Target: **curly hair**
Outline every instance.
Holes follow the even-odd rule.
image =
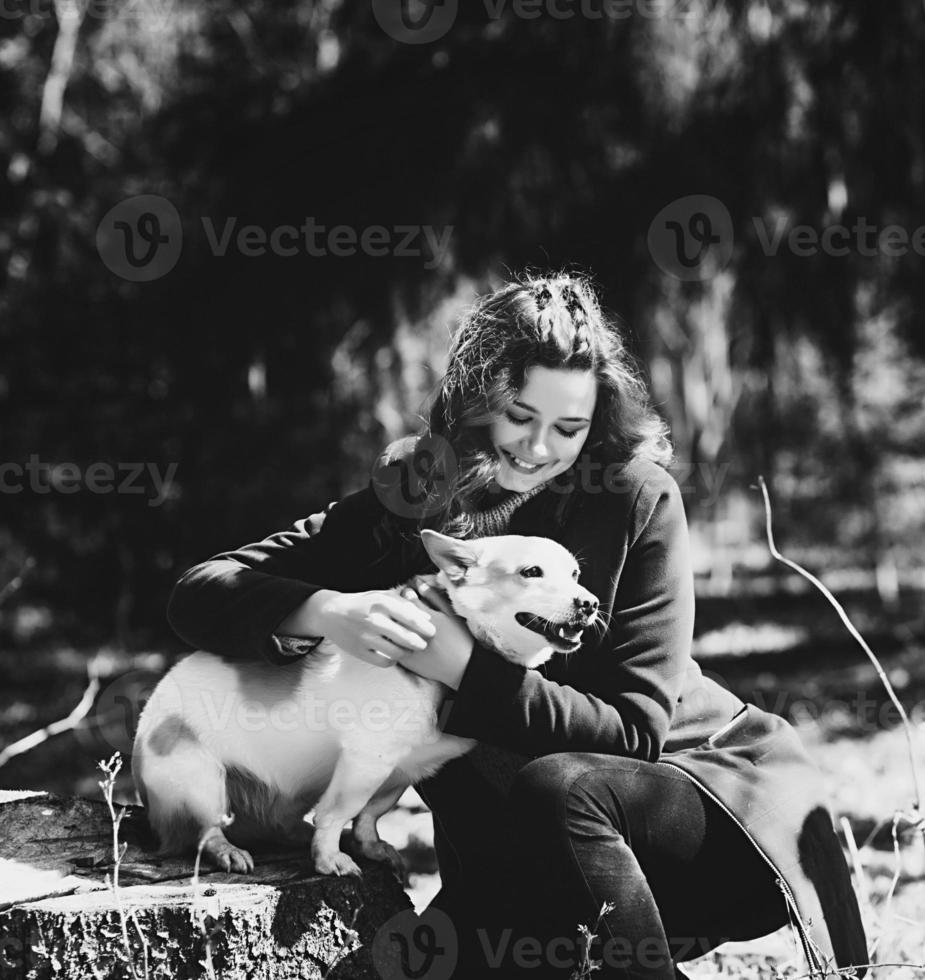
[[[596,403],[583,452],[602,464],[624,464],[640,455],[667,467],[673,455],[666,424],[650,404],[648,390],[626,346],[617,323],[604,316],[589,278],[566,274],[538,275],[524,273],[500,288],[480,298],[463,319],[453,339],[447,369],[427,413],[425,436],[433,450],[430,480],[423,481],[442,499],[440,526],[448,534],[464,538],[472,529],[471,516],[501,467],[488,433],[492,421],[509,406],[523,387],[527,370],[533,365],[593,372],[599,384]]]

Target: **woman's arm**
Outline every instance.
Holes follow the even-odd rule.
[[[348,496],[329,510],[320,529],[314,534],[310,518],[296,522],[290,530],[271,535],[260,542],[217,556],[188,570],[178,581],[170,598],[167,614],[172,627],[187,643],[236,659],[265,658],[275,663],[290,662],[293,658],[283,653],[274,633],[312,598],[326,590],[353,592],[375,587],[387,588],[396,563],[388,561],[375,531],[383,516],[383,506],[371,486]],[[311,632],[310,614],[301,623]]]
[[[674,480],[665,471],[648,479],[638,493],[630,523],[628,550],[620,576],[610,626],[600,649],[583,651],[572,675],[582,689],[546,679],[539,672],[514,665],[476,643],[464,672],[443,727],[445,733],[478,739],[533,756],[560,751],[593,751],[656,760],[664,744],[689,662],[693,630],[694,598],[688,532],[680,492]]]

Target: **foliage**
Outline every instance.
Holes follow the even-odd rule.
[[[607,306],[624,317],[686,462],[730,466],[730,490],[764,474],[793,488],[794,511],[781,507],[782,538],[799,526],[872,559],[922,525],[915,467],[921,456],[922,255],[768,253],[755,224],[917,226],[925,168],[923,131],[925,13],[918,2],[739,0],[685,3],[689,14],[621,17],[517,17],[517,4],[461,4],[453,29],[433,44],[399,44],[378,28],[370,5],[323,0],[131,0],[7,0],[0,22],[0,386],[2,461],[145,463],[178,470],[169,497],[157,508],[143,494],[5,494],[0,582],[11,579],[27,554],[38,562],[22,598],[56,608],[61,626],[89,638],[139,642],[167,635],[162,612],[173,577],[190,563],[284,525],[362,483],[382,443],[408,428],[438,372],[454,314],[476,293],[523,266],[580,267],[596,275]],[[299,224],[309,217],[326,227],[422,226],[451,233],[446,254],[337,256],[214,254],[203,226]],[[164,196],[179,211],[185,243],[177,267],[157,282],[131,283],[110,272],[96,251],[96,227],[112,205],[141,192]],[[648,224],[666,203],[692,193],[714,195],[731,214],[736,243],[726,271],[702,281],[678,282],[660,270],[645,247]],[[64,74],[62,51],[77,16],[72,62]],[[694,517],[713,516],[697,493],[689,498]],[[64,82],[59,114],[51,95]]]

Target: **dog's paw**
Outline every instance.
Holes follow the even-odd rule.
[[[372,860],[389,863],[393,869],[398,875],[403,876],[405,869],[403,860],[400,854],[392,845],[380,840],[369,842],[355,842],[355,846],[359,854]]]
[[[362,872],[354,860],[348,855],[339,850],[330,854],[316,855],[314,861],[316,870],[321,874],[334,874],[340,876],[351,874],[359,876]]]
[[[210,863],[219,870],[229,873],[249,874],[254,871],[254,862],[251,854],[247,851],[236,847],[226,840],[213,838],[204,846],[203,853]]]

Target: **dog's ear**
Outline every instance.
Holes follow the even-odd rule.
[[[421,540],[429,555],[438,568],[444,571],[452,582],[459,581],[465,576],[467,569],[478,561],[479,553],[472,544],[425,528],[421,533]]]

